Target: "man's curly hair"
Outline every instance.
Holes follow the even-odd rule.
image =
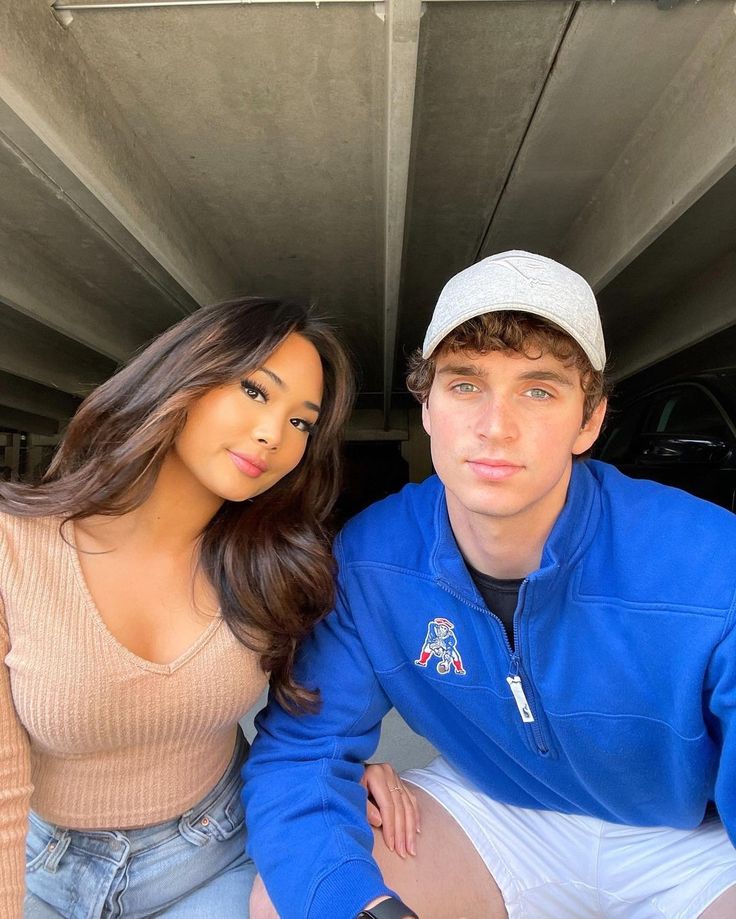
[[[580,345],[567,333],[547,320],[529,313],[517,311],[498,311],[483,314],[465,321],[446,336],[431,356],[425,359],[419,348],[410,355],[407,387],[421,404],[426,402],[434,379],[437,357],[448,352],[466,351],[478,354],[484,354],[495,351],[514,352],[534,361],[547,353],[567,366],[579,369],[584,398],[583,425],[587,422],[602,399],[609,395],[610,385],[604,371],[596,371]]]

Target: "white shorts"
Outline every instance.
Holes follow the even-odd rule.
[[[425,790],[452,815],[464,830],[501,890],[510,919],[587,919],[594,916],[615,919],[694,919],[725,890],[736,884],[736,851],[717,817],[690,831],[663,827],[645,828],[624,826],[589,817],[520,808],[499,803],[477,790],[440,756],[425,768],[407,771],[401,777]]]

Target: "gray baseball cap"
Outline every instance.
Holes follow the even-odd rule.
[[[526,312],[548,320],[568,334],[581,346],[595,370],[603,370],[606,360],[605,345],[596,299],[590,286],[580,275],[550,258],[519,250],[512,250],[488,257],[458,273],[447,282],[439,296],[423,345],[422,354],[425,359],[430,357],[446,336],[465,321],[482,314],[504,310]]]

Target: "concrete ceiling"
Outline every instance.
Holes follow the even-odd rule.
[[[381,2],[193,2],[136,6],[127,0],[87,9],[72,0],[0,0],[0,426],[48,433],[67,417],[83,394],[136,348],[200,304],[235,294],[286,295],[309,299],[341,329],[360,366],[363,406],[383,409],[385,424],[402,397],[404,355],[418,345],[442,283],[462,267],[497,250],[522,247],[557,257],[585,275],[599,292],[615,376],[626,377],[736,324],[736,17],[733,4],[717,0],[588,0],[385,0]]]

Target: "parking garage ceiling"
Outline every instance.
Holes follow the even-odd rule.
[[[599,293],[615,377],[625,377],[736,324],[736,19],[733,3],[722,0],[588,0],[384,0],[380,2],[249,2],[97,3],[0,0],[0,427],[49,432],[72,411],[79,397],[152,336],[205,302],[238,294],[285,295],[310,300],[341,329],[361,369],[361,405],[389,411],[402,403],[404,355],[417,346],[442,283],[464,266],[497,250],[522,247],[557,258],[584,274]]]

